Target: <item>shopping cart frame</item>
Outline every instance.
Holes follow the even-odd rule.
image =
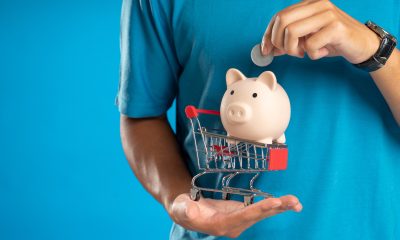
[[[219,116],[220,112],[213,110],[199,109],[190,105],[185,108],[186,117],[190,120],[198,167],[200,172],[192,178],[190,194],[191,199],[196,201],[200,199],[201,192],[217,192],[222,194],[222,199],[229,200],[232,194],[244,196],[244,203],[246,206],[252,204],[257,196],[268,198],[273,197],[273,195],[262,191],[254,187],[254,182],[259,176],[261,172],[269,171],[284,170],[287,168],[287,160],[288,152],[287,145],[278,143],[266,144],[226,135],[224,131],[213,129],[210,131],[201,125],[199,118],[199,114],[215,115]],[[215,174],[218,173],[226,173],[222,179],[222,189],[202,187],[196,184],[196,180],[205,175],[210,174]],[[249,189],[233,187],[229,185],[232,179],[241,174],[254,174],[249,183]]]

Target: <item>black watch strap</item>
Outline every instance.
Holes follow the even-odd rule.
[[[396,38],[377,25],[371,21],[368,21],[365,25],[373,31],[379,36],[381,40],[380,45],[376,53],[370,58],[362,63],[354,64],[357,67],[369,72],[375,71],[383,67],[393,51],[396,46],[397,43]]]

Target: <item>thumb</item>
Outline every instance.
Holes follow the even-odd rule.
[[[175,200],[172,206],[173,218],[173,219],[177,221],[178,224],[182,224],[183,222],[190,221],[191,219],[195,219],[198,216],[199,212],[199,208],[197,204],[197,202],[191,200],[188,194],[180,194]]]
[[[276,18],[276,14],[271,20],[269,23],[267,28],[263,36],[261,43],[261,51],[262,55],[266,56],[266,55],[270,54],[274,47],[272,44],[271,40],[272,28],[274,24]]]

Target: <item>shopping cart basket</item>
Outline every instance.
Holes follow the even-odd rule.
[[[214,192],[218,192],[222,194],[222,199],[226,200],[230,199],[231,194],[240,195],[244,197],[244,203],[246,206],[253,203],[256,196],[260,196],[266,198],[272,197],[274,195],[260,191],[254,187],[254,183],[261,172],[268,171],[285,170],[287,167],[288,152],[287,145],[277,143],[267,144],[251,141],[230,136],[227,136],[225,132],[213,129],[207,129],[201,125],[199,118],[199,114],[210,114],[219,116],[219,112],[213,110],[197,109],[193,106],[187,106],[185,109],[186,116],[190,121],[198,165],[200,172],[192,178],[190,196],[192,200],[199,200],[202,191]],[[196,184],[196,180],[202,176],[217,173],[224,173],[220,189],[202,187]],[[242,188],[234,187],[229,185],[232,179],[240,174],[252,174],[248,188]]]

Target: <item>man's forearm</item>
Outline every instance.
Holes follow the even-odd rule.
[[[181,152],[176,140],[175,136],[166,118],[166,117],[134,119],[121,115],[120,122],[121,137],[124,151],[130,165],[136,176],[145,188],[170,212],[170,207],[175,197],[184,192],[189,192],[191,178],[186,166],[182,158]]]
[[[395,49],[384,67],[378,70],[370,73],[375,83],[384,97],[390,108],[398,124],[400,125],[400,51],[397,49]]]

